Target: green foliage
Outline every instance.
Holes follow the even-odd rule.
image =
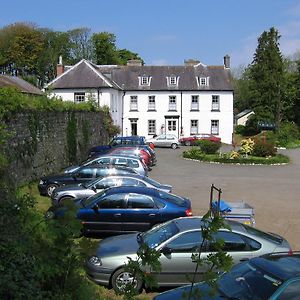
[[[112,119],[109,111],[109,107],[107,106],[103,106],[102,109],[104,116],[104,127],[106,130],[110,138],[113,137],[119,133],[120,133],[120,128],[117,126],[113,124],[113,120]]]
[[[252,153],[253,156],[261,157],[265,157],[274,156],[276,155],[277,150],[274,145],[275,144],[268,143],[261,140],[259,140],[255,142]]]
[[[244,155],[247,156],[251,154],[252,154],[254,146],[254,141],[251,139],[250,138],[242,140],[240,144],[240,148],[239,152]]]
[[[221,143],[218,143],[207,140],[197,140],[195,143],[196,146],[200,146],[199,147],[204,154],[214,154],[220,149],[221,145]]]
[[[259,130],[258,125],[259,119],[257,115],[254,114],[250,116],[246,123],[244,130],[244,136],[250,136],[258,134],[260,132],[260,128]]]
[[[67,128],[67,152],[69,163],[72,164],[76,163],[77,155],[77,121],[74,112],[73,112],[69,114],[69,118]]]
[[[245,133],[245,126],[243,125],[238,125],[236,126],[235,127],[235,133],[237,134],[241,134],[239,135],[245,136],[244,131]]]
[[[286,146],[290,143],[294,141],[299,140],[300,136],[299,128],[298,127],[295,123],[289,122],[285,122],[282,124],[281,125],[277,134],[278,142],[280,146]]]
[[[205,157],[205,154],[197,147],[192,147],[192,148],[188,150],[183,152],[183,157],[191,159],[202,160],[203,157]]]

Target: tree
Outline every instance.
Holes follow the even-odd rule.
[[[122,65],[126,65],[128,60],[137,59],[142,61],[142,64],[144,64],[144,62],[137,53],[134,53],[126,49],[121,49],[117,51],[118,53],[119,64]]]
[[[253,61],[249,68],[249,77],[251,80],[251,89],[255,98],[255,102],[253,108],[257,117],[263,119],[268,118],[268,120],[276,123],[278,129],[282,116],[282,91],[283,87],[282,85],[284,78],[284,69],[282,56],[279,47],[279,42],[280,36],[277,30],[273,26],[270,30],[262,33],[258,40],[258,44]]]
[[[105,32],[100,32],[102,33],[97,33],[93,34],[92,39],[94,51],[94,56],[96,64],[118,64],[118,58],[116,44],[115,46],[116,39],[115,35],[111,33]]]

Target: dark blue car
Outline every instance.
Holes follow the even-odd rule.
[[[84,234],[120,234],[141,231],[145,231],[157,224],[182,216],[192,216],[190,199],[183,198],[154,188],[142,187],[125,187],[121,186],[108,189],[93,196],[79,200],[75,204],[79,206],[77,213],[77,218],[81,220],[83,227]],[[58,215],[66,208],[58,207],[54,213]]]

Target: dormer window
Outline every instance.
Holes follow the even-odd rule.
[[[197,77],[196,80],[197,78],[197,82],[198,86],[209,86],[209,77]]]
[[[143,76],[139,77],[139,85],[142,86],[150,86],[151,81],[151,77],[149,76]]]
[[[173,76],[169,76],[171,77],[167,77],[167,82],[168,86],[178,86],[179,77]]]

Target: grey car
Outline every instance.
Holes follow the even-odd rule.
[[[157,281],[159,287],[164,286],[180,286],[190,283],[187,277],[191,278],[196,265],[191,258],[192,253],[196,253],[202,241],[201,229],[202,221],[201,217],[187,217],[183,218],[178,218],[156,226],[148,231],[141,233],[136,233],[107,238],[100,242],[96,254],[90,257],[86,263],[86,273],[91,280],[99,284],[112,287],[117,292],[123,289],[126,282],[132,282],[133,278],[131,274],[125,271],[123,267],[129,258],[136,259],[136,253],[142,243],[146,243],[150,247],[155,249],[161,252],[160,260],[161,266],[161,272],[155,274]],[[214,238],[224,240],[224,248],[227,253],[231,255],[235,264],[267,253],[283,251],[290,251],[290,245],[285,239],[275,234],[267,233],[240,223],[233,221],[225,221],[231,226],[231,232],[227,229],[220,229]],[[212,253],[213,242],[206,241],[205,246],[201,254],[201,259]],[[135,286],[137,290],[142,290],[143,283],[139,278],[135,278]],[[196,281],[201,281],[201,275],[205,270],[205,266],[198,268]]]
[[[98,164],[100,165],[104,165],[123,166],[135,169],[135,171],[139,174],[143,176],[147,176],[148,174],[148,168],[144,163],[141,158],[139,158],[136,156],[114,155],[111,155],[108,154],[95,157],[90,158],[85,161],[80,164],[82,165],[75,166],[71,166],[65,169],[64,171],[65,173],[69,173],[74,171],[82,166],[94,165]]]
[[[178,148],[180,143],[179,142],[178,138],[175,135],[171,134],[162,134],[150,139],[145,140],[147,144],[153,143],[155,147],[170,147],[173,149],[174,149]]]
[[[118,186],[134,186],[151,187],[170,193],[172,190],[172,186],[165,184],[161,184],[154,180],[148,177],[135,174],[129,174],[125,175],[119,175],[109,176],[97,179],[86,183],[56,188],[51,196],[52,205],[57,206],[63,201],[67,199],[77,199],[90,196],[102,191],[107,188]]]

